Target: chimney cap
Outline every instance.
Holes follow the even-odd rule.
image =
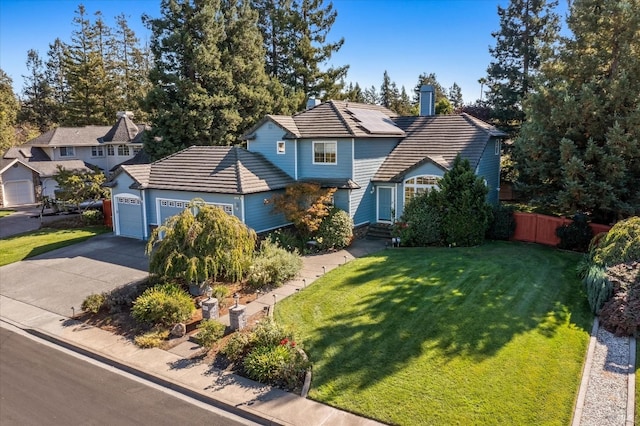
[[[133,119],[134,115],[132,111],[119,111],[116,113],[116,117],[119,118],[126,116],[131,119]]]
[[[307,102],[306,107],[306,109],[310,109],[322,103],[322,101],[321,100],[314,97],[310,97]]]

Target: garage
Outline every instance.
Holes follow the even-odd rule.
[[[8,181],[3,183],[4,205],[8,207],[35,203],[35,197],[33,183],[31,180],[20,180],[18,181]]]
[[[142,204],[140,198],[132,194],[121,194],[115,197],[116,211],[115,218],[117,218],[116,227],[116,234],[125,237],[140,239],[144,239],[143,226],[143,213]]]

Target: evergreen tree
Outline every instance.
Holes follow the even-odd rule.
[[[377,105],[375,104],[380,104],[380,96],[378,95],[376,87],[372,85],[371,87],[365,89],[363,93],[363,99],[364,103]]]
[[[64,65],[67,82],[69,88],[67,110],[64,124],[70,126],[77,126],[93,124],[107,124],[112,121],[115,114],[107,118],[107,108],[105,97],[108,92],[106,81],[105,68],[103,60],[103,51],[102,38],[104,28],[100,20],[97,26],[92,25],[88,17],[84,5],[80,5],[76,12],[76,16],[73,20],[76,30],[72,33],[71,42],[66,48]]]
[[[15,144],[15,127],[17,115],[19,107],[18,101],[13,91],[12,82],[11,78],[0,68],[0,153],[4,153],[8,149]]]
[[[558,208],[569,214],[578,210],[592,213],[595,219],[608,221],[640,213],[640,97],[640,0],[576,0],[572,5],[567,24],[573,35],[561,42],[557,56],[544,63],[542,70],[543,80],[529,96],[525,109],[527,117],[516,145],[520,186],[535,201]]]
[[[265,71],[262,40],[256,24],[257,16],[247,3],[230,0],[163,0],[161,7],[162,17],[157,19],[144,18],[152,32],[151,49],[155,58],[155,64],[149,76],[155,85],[147,94],[145,105],[152,118],[153,128],[146,133],[145,150],[156,160],[191,145],[228,145],[236,142],[241,134],[267,113],[272,113],[285,106],[284,94],[279,84],[268,77]]]
[[[20,112],[17,119],[21,123],[28,123],[38,129],[40,133],[47,132],[55,123],[56,115],[56,106],[54,105],[53,94],[46,77],[44,64],[37,51],[30,49],[27,55],[27,62],[26,64],[29,75],[23,76],[24,82],[23,95]]]
[[[461,88],[454,82],[452,87],[449,90],[449,98],[448,98],[453,109],[458,110],[464,105]]]
[[[383,76],[383,81],[380,88],[379,103],[386,108],[390,109],[396,101],[399,96],[398,92],[397,87],[394,82],[392,82],[389,75],[386,69]]]
[[[556,40],[559,29],[559,17],[553,10],[558,4],[557,0],[511,0],[507,8],[498,6],[498,13],[500,20],[500,30],[491,34],[496,40],[496,45],[488,50],[494,59],[487,68],[487,101],[493,109],[493,118],[497,125],[509,132],[516,132],[524,118],[522,102],[531,89],[532,81],[540,66],[544,50]]]
[[[363,91],[357,82],[356,84],[350,83],[347,87],[344,93],[344,98],[350,101],[360,103],[365,103],[365,95]]]
[[[346,77],[348,66],[330,67],[325,70],[321,70],[321,65],[325,64],[330,60],[333,53],[338,52],[344,42],[344,37],[336,42],[327,42],[327,36],[338,15],[331,2],[323,7],[323,0],[293,0],[291,11],[292,40],[296,41],[288,58],[290,71],[294,72],[288,80],[282,81],[285,85],[292,87],[297,91],[301,91],[308,96],[322,96],[328,93],[341,91],[340,82]]]
[[[399,96],[396,101],[392,109],[396,113],[401,116],[406,116],[415,115],[416,113],[415,109],[412,104],[409,95],[408,95],[404,86],[402,86]]]
[[[69,99],[69,85],[67,79],[67,75],[65,67],[65,60],[67,47],[58,37],[53,43],[49,45],[49,50],[47,55],[48,59],[46,63],[46,69],[45,73],[48,85],[51,91],[51,97],[53,105],[52,118],[52,123],[59,124],[64,122],[67,114],[67,106]]]

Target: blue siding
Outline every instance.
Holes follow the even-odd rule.
[[[496,143],[499,149],[500,140],[492,137],[487,144],[475,171],[477,175],[486,179],[487,185],[489,190],[487,196],[487,202],[494,205],[498,204],[499,198],[500,174],[500,158],[499,151],[496,155]]]
[[[336,191],[333,196],[334,206],[349,213],[349,190],[345,189],[341,189]]]
[[[260,153],[271,162],[279,167],[292,177],[295,178],[295,166],[296,144],[296,140],[287,140],[283,139],[285,132],[282,128],[270,121],[268,121],[258,128],[255,133],[255,139],[249,140],[247,146],[248,150]],[[285,154],[278,154],[277,149],[277,141],[285,141]]]
[[[385,139],[365,140],[361,139],[355,140],[354,147],[354,173],[353,180],[362,188],[352,191],[350,204],[354,224],[359,225],[367,222],[372,223],[376,221],[376,195],[372,191],[373,187],[371,180],[388,155],[398,143],[398,139],[393,138],[391,139]]]
[[[307,139],[298,141],[298,178],[352,178],[352,160],[351,139]],[[326,142],[337,141],[337,164],[313,164],[313,141],[320,142]]]
[[[271,203],[265,204],[265,200],[267,200],[277,193],[282,191],[268,193],[250,194],[245,196],[245,223],[257,232],[263,232],[286,225],[288,223],[281,213],[273,213],[273,204]]]

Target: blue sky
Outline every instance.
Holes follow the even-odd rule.
[[[440,83],[447,89],[456,83],[461,87],[465,102],[473,102],[480,97],[480,86],[477,80],[486,75],[486,69],[491,59],[488,48],[495,43],[490,33],[499,29],[497,6],[507,7],[509,0],[332,0],[339,15],[329,35],[329,40],[346,39],[342,49],[332,57],[331,65],[350,65],[347,82],[358,82],[363,88],[374,85],[379,90],[385,69],[400,88],[404,85],[410,95],[421,73],[435,73]],[[148,39],[150,32],[141,24],[141,14],[146,13],[154,18],[160,15],[160,0],[0,0],[0,67],[13,79],[15,91],[20,93],[26,71],[27,50],[34,49],[45,59],[50,44],[58,37],[63,41],[68,42],[74,27],[72,23],[78,4],[83,3],[90,16],[100,10],[107,25],[113,26],[115,16],[124,13],[140,40]]]

